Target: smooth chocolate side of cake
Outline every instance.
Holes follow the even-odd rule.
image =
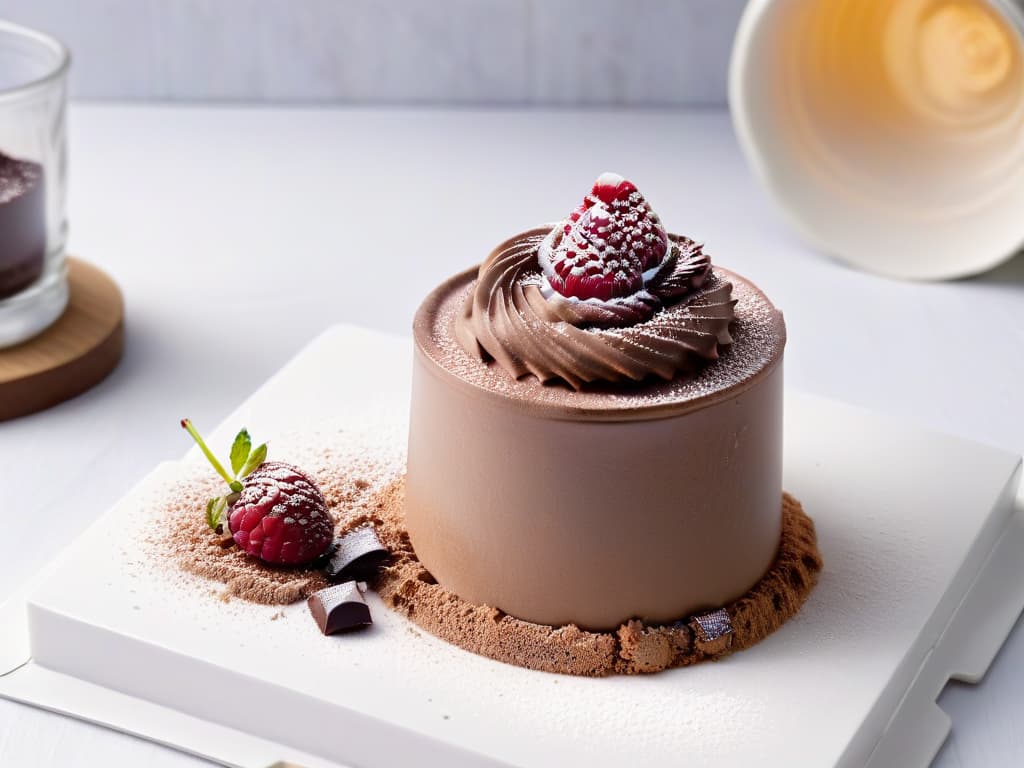
[[[489,364],[473,360],[452,340],[454,309],[463,301],[474,277],[469,271],[446,282],[427,298],[417,314],[405,519],[417,555],[439,583],[469,602],[493,606],[515,617],[542,624],[610,629],[633,617],[666,623],[739,597],[765,573],[776,552],[780,531],[784,327],[781,316],[752,284],[729,272],[739,298],[733,346],[700,372],[677,381],[640,384],[619,392],[581,390],[509,378]]]

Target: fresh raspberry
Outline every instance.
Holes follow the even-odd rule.
[[[668,250],[668,241],[665,229],[642,195],[631,182],[614,173],[603,173],[579,207],[546,238],[540,252],[541,265],[552,288],[564,296],[583,300],[590,299],[608,300],[631,295],[644,287],[644,273],[660,265]]]
[[[280,462],[264,462],[245,478],[240,496],[229,509],[228,524],[236,544],[249,554],[269,563],[292,565],[309,563],[324,553],[333,541],[334,526],[322,493],[308,476],[294,466]]]
[[[229,494],[209,499],[206,508],[206,523],[218,534],[224,534],[225,521],[235,543],[247,553],[267,563],[286,565],[308,564],[325,554],[333,542],[334,524],[323,495],[313,480],[299,469],[286,463],[265,461],[268,449],[265,443],[253,448],[248,431],[243,428],[234,439],[230,455],[231,475],[210,450],[199,433],[187,418],[180,424],[191,435],[214,469],[228,485]]]

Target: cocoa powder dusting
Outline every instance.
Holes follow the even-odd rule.
[[[283,605],[303,599],[313,592],[328,585],[326,578],[314,570],[269,566],[249,556],[236,546],[225,546],[224,539],[207,526],[202,512],[207,499],[222,492],[222,484],[217,478],[209,479],[188,480],[175,491],[162,513],[166,520],[157,530],[176,532],[173,537],[151,537],[150,542],[157,551],[168,552],[182,570],[223,584],[222,600],[237,597],[263,605]]]
[[[334,516],[338,535],[370,522],[392,554],[392,562],[370,586],[379,593],[384,603],[424,630],[467,651],[534,670],[585,676],[650,673],[720,658],[758,643],[796,614],[817,582],[822,565],[813,522],[794,498],[784,493],[782,538],[776,560],[764,577],[745,595],[724,608],[731,623],[731,632],[709,639],[693,617],[666,626],[652,626],[636,620],[625,623],[613,632],[591,632],[574,626],[550,627],[522,621],[491,607],[468,604],[439,585],[417,559],[404,526],[403,507],[404,476],[374,476],[373,468],[325,459],[316,466],[306,466],[320,486]],[[161,513],[167,520],[158,530],[177,532],[174,538],[150,537],[153,554],[167,556],[182,570],[223,584],[222,599],[238,598],[265,605],[282,605],[302,600],[328,585],[327,578],[313,568],[279,568],[262,564],[235,547],[223,547],[202,518],[206,499],[220,491],[217,480],[205,478],[182,481]]]

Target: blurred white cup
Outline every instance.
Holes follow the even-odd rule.
[[[1024,18],[1021,6],[1008,0],[752,0],[744,12],[735,42],[730,73],[730,102],[737,135],[752,167],[796,227],[812,245],[862,269],[900,278],[921,279],[953,278],[982,272],[1009,258],[1024,245]]]

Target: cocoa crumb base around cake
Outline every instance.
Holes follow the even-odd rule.
[[[797,500],[785,493],[782,500],[783,528],[777,557],[768,572],[748,593],[719,611],[657,627],[636,620],[625,623],[615,631],[593,633],[574,626],[550,627],[519,620],[494,608],[469,604],[440,586],[416,558],[403,522],[404,478],[370,480],[336,469],[314,473],[338,522],[339,534],[366,524],[375,524],[380,539],[392,551],[393,561],[372,584],[386,604],[429,633],[464,649],[506,663],[541,671],[586,676],[651,673],[724,657],[760,642],[796,614],[816,584],[822,565],[813,523]],[[179,532],[171,551],[178,568],[225,584],[222,599],[236,597],[261,604],[282,605],[301,600],[329,584],[319,570],[275,568],[261,564],[233,546],[222,546],[198,513],[217,484],[212,481],[192,481],[179,488],[173,503],[164,511]]]
[[[397,481],[381,495],[373,514],[354,524],[375,523],[382,540],[395,554],[395,564],[384,570],[375,587],[385,602],[425,630],[461,648],[503,662],[541,671],[584,676],[652,673],[726,656],[760,642],[796,614],[817,582],[822,566],[814,525],[797,500],[785,493],[783,497],[783,527],[778,555],[768,572],[748,593],[724,608],[732,629],[720,635],[694,616],[670,625],[651,626],[635,619],[622,625],[616,631],[592,632],[574,626],[550,627],[522,621],[491,607],[469,604],[440,586],[417,560],[402,524],[402,480]]]

